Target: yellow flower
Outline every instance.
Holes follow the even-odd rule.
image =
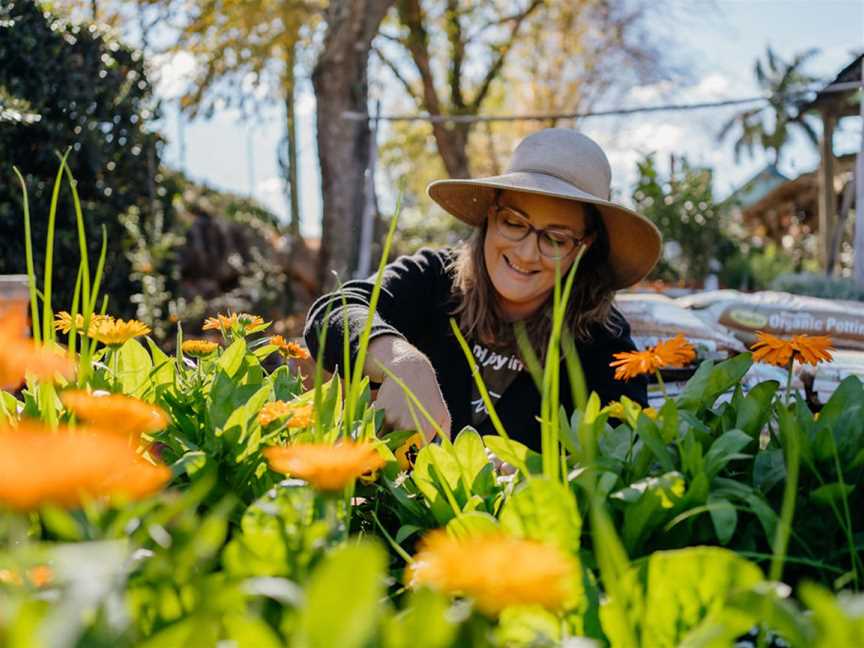
[[[418,452],[425,444],[425,438],[422,433],[418,432],[405,441],[394,453],[401,471],[409,471],[413,468]]]
[[[287,422],[287,426],[292,429],[305,428],[312,424],[313,421],[314,407],[312,403],[303,403],[279,401],[274,401],[265,405],[259,413],[258,419],[260,426],[265,427],[278,419],[287,416],[291,417]]]
[[[91,322],[87,335],[91,338],[95,339],[107,346],[119,346],[131,339],[144,335],[148,335],[152,331],[148,326],[137,320],[125,320],[108,317],[95,322]]]
[[[643,408],[637,403],[628,399],[625,395],[622,399],[627,402],[611,401],[601,410],[601,413],[607,413],[610,418],[614,418],[627,423],[632,427],[635,428],[637,424],[639,414],[642,413],[651,419],[656,420],[658,413],[656,409],[652,407]]]
[[[318,489],[324,491],[340,491],[362,474],[381,468],[385,462],[372,443],[363,442],[344,441],[336,445],[321,443],[296,444],[285,447],[271,447],[263,450],[272,470],[305,480]]]
[[[218,330],[225,336],[230,332],[239,332],[244,335],[262,330],[270,326],[260,316],[246,313],[238,313],[232,312],[227,315],[219,314],[215,317],[210,317],[205,320],[202,330]]]
[[[782,367],[788,367],[791,361],[815,365],[822,361],[832,362],[832,341],[830,336],[819,336],[797,335],[788,340],[783,339],[761,331],[756,332],[757,342],[751,346],[754,361],[766,363]]]
[[[453,538],[442,530],[435,530],[423,538],[420,550],[406,572],[406,583],[413,587],[426,585],[453,595],[472,597],[480,611],[494,617],[507,607],[515,605],[539,605],[550,610],[558,610],[564,607],[571,594],[576,572],[576,562],[556,547],[530,540],[498,535],[484,535],[459,539]]]
[[[55,315],[54,329],[68,335],[72,327],[72,319],[71,314],[65,311],[61,311]],[[75,327],[77,331],[82,332],[84,328],[84,319],[82,314],[78,313],[75,319]],[[90,325],[110,319],[109,317],[93,313],[95,314],[91,314]]]
[[[103,430],[133,435],[151,433],[164,429],[170,421],[167,414],[157,406],[123,394],[95,395],[82,390],[71,390],[61,393],[60,398],[66,408],[75,414],[78,419]]]
[[[215,342],[204,340],[187,340],[182,343],[181,348],[183,353],[190,356],[199,358],[209,356],[219,348],[219,344]]]
[[[51,381],[58,375],[69,378],[74,374],[75,364],[57,349],[46,346],[38,345],[26,336],[26,317],[16,311],[10,311],[0,319],[0,389],[17,389],[29,373],[42,380]]]
[[[277,347],[278,351],[283,358],[288,359],[299,359],[301,360],[310,359],[310,352],[298,344],[293,342],[286,341],[284,337],[280,335],[269,337],[269,343]]]
[[[617,368],[614,375],[617,380],[628,380],[640,375],[654,373],[662,367],[673,366],[680,366],[688,363],[695,359],[695,348],[679,333],[673,338],[659,342],[654,346],[643,351],[632,351],[616,353],[613,356],[614,360],[609,366]]]
[[[97,430],[63,428],[52,430],[35,423],[22,423],[16,428],[0,427],[0,504],[24,511],[35,510],[46,503],[75,509],[91,498],[143,499],[161,489],[171,476],[170,470],[163,465],[154,465],[143,460],[122,436]]]

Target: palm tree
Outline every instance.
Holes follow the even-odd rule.
[[[756,146],[769,153],[775,166],[780,162],[783,148],[789,143],[790,127],[798,127],[814,145],[818,147],[818,135],[805,116],[798,112],[802,91],[820,80],[803,72],[802,68],[819,50],[812,49],[796,54],[790,62],[783,61],[768,45],[765,61],[756,59],[754,72],[758,85],[769,97],[767,104],[745,110],[731,117],[722,127],[717,136],[718,141],[723,141],[736,127],[739,135],[733,144],[736,162],[740,159],[741,152],[745,149],[752,158]]]

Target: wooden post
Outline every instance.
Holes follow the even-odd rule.
[[[824,110],[822,114],[823,128],[820,144],[821,158],[819,180],[819,259],[823,268],[827,269],[829,260],[831,238],[836,217],[836,197],[834,189],[833,148],[833,133],[836,120],[834,115]]]
[[[859,285],[864,285],[864,92],[859,92],[859,111],[862,127],[860,148],[857,156],[854,180],[856,188],[855,211],[854,260],[854,276]],[[862,60],[860,80],[864,91],[864,60]]]
[[[377,206],[375,192],[375,173],[377,157],[377,139],[380,111],[380,101],[376,101],[375,108],[375,117],[370,126],[371,135],[369,141],[369,162],[365,176],[365,201],[361,227],[360,245],[359,249],[358,266],[354,274],[354,278],[362,279],[369,276],[371,269],[373,231],[377,214]]]

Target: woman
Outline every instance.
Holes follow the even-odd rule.
[[[406,384],[447,434],[472,424],[481,434],[494,434],[463,353],[448,322],[454,316],[475,357],[503,425],[511,437],[537,450],[540,445],[539,424],[540,394],[522,364],[514,336],[514,322],[522,322],[534,349],[541,355],[548,340],[556,262],[564,277],[577,257],[581,256],[565,321],[575,340],[588,386],[605,402],[625,396],[646,405],[646,381],[617,382],[609,365],[615,352],[635,350],[625,319],[611,306],[615,290],[635,284],[651,270],[660,255],[661,237],[655,226],[638,214],[609,201],[611,172],[606,156],[596,142],[572,130],[555,128],[533,133],[518,145],[505,175],[476,179],[435,181],[428,187],[429,196],[455,217],[477,228],[470,241],[459,249],[425,250],[398,259],[386,267],[364,371],[373,383],[381,383],[375,406],[385,411],[385,424],[398,430],[416,427],[401,387],[386,374],[384,367]],[[342,292],[323,296],[313,304],[306,321],[305,338],[313,356],[317,353],[320,331],[327,326],[324,367],[332,371],[343,357],[343,330],[346,321],[354,359],[368,312],[374,279],[346,282]],[[561,404],[572,411],[568,376],[562,364]],[[427,438],[433,431],[421,419]]]

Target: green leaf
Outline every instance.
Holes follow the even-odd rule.
[[[624,526],[622,532],[622,540],[628,553],[632,555],[651,532],[670,518],[685,494],[686,486],[683,476],[679,472],[673,471],[660,476],[645,478],[611,495],[610,498],[625,503],[624,514]]]
[[[547,646],[560,645],[561,635],[561,623],[556,615],[539,606],[512,606],[505,609],[500,616],[498,626],[495,630],[496,645],[512,647]]]
[[[472,427],[465,427],[457,436],[453,445],[455,455],[461,469],[464,483],[471,493],[486,495],[490,493],[494,487],[494,476],[492,472],[492,467],[487,457],[485,448],[479,434]]]
[[[679,407],[683,409],[694,410],[709,407],[714,403],[719,395],[730,389],[740,381],[752,365],[752,358],[750,353],[742,353],[714,366],[708,361],[704,362],[688,382],[676,401]]]
[[[396,543],[400,544],[409,537],[419,531],[423,531],[425,528],[418,526],[409,524],[405,524],[400,527],[397,532],[395,538]]]
[[[223,617],[222,621],[225,631],[225,639],[229,640],[237,648],[282,648],[283,645],[278,636],[270,626],[261,618],[246,614],[231,614]]]
[[[663,440],[655,423],[646,416],[640,416],[636,428],[636,433],[649,449],[657,460],[664,472],[671,472],[675,470],[675,467],[672,455],[667,448]]]
[[[217,362],[217,367],[223,371],[230,378],[235,377],[242,365],[246,351],[246,343],[244,339],[239,337],[222,353]]]
[[[721,545],[726,545],[730,541],[737,526],[737,509],[726,499],[713,497],[709,496],[708,501],[709,511],[717,538]]]
[[[864,603],[864,595],[843,593],[835,596],[822,586],[806,582],[800,586],[800,598],[812,612],[816,638],[811,645],[821,648],[830,648],[842,646],[864,646],[864,615],[860,614]]]
[[[767,493],[777,484],[785,478],[786,473],[785,462],[782,449],[763,450],[757,454],[754,460],[753,469],[753,485],[763,493]]]
[[[385,648],[447,648],[452,646],[458,629],[451,611],[449,597],[425,587],[411,592],[404,612],[392,618],[385,627]]]
[[[842,484],[838,481],[833,483],[825,484],[817,488],[810,493],[810,498],[814,501],[825,506],[840,506],[845,499],[854,491],[854,485],[850,484]]]
[[[222,558],[226,572],[233,577],[276,576],[299,578],[326,547],[325,540],[332,530],[328,522],[314,517],[316,499],[313,490],[297,481],[288,480],[273,488],[247,508],[241,519],[240,532],[235,534],[224,550]]]
[[[479,511],[470,511],[452,519],[447,525],[447,531],[456,538],[462,538],[475,537],[481,535],[493,534],[499,531],[498,520],[493,516],[487,513]]]
[[[461,482],[461,472],[453,456],[438,445],[428,444],[419,451],[411,475],[411,479],[426,499],[433,515],[439,524],[446,524],[455,514],[446,497],[445,487],[441,482],[445,479],[457,500],[458,506],[464,506],[466,499],[464,495],[464,487],[461,491],[463,496],[460,502],[458,490]],[[439,474],[438,469],[444,472]]]
[[[124,393],[140,397],[139,389],[146,387],[149,378],[149,374],[153,366],[150,356],[141,344],[136,339],[130,339],[122,345],[118,351],[118,374]]]
[[[677,646],[687,640],[688,635],[704,626],[717,625],[728,643],[714,645],[730,645],[735,638],[748,630],[756,620],[759,610],[752,610],[752,616],[729,615],[725,608],[727,597],[741,589],[752,587],[762,581],[763,577],[759,568],[728,550],[712,547],[693,547],[674,551],[662,551],[653,553],[648,561],[644,613],[642,621],[642,645],[656,647]]]
[[[386,564],[386,554],[378,544],[366,540],[339,547],[328,553],[312,575],[306,589],[306,603],[301,611],[292,645],[297,648],[362,648],[370,643],[378,625],[382,609],[381,600],[384,594],[384,580]]]
[[[779,386],[778,381],[765,381],[754,386],[741,401],[737,406],[735,427],[743,431],[752,437],[756,438],[768,421],[772,413],[771,403]]]
[[[498,459],[513,466],[518,466],[520,463],[526,465],[530,473],[539,475],[542,471],[542,458],[540,454],[530,449],[526,446],[514,440],[509,440],[497,435],[487,435],[482,437],[484,443]]]
[[[714,441],[705,456],[705,470],[710,480],[717,475],[732,460],[736,458],[741,458],[738,453],[753,442],[753,438],[741,430],[733,429],[724,433]]]
[[[575,553],[579,549],[582,522],[574,496],[571,490],[559,482],[543,477],[537,477],[524,482],[506,501],[501,511],[500,522],[503,529],[514,535],[556,545],[568,553]]]

